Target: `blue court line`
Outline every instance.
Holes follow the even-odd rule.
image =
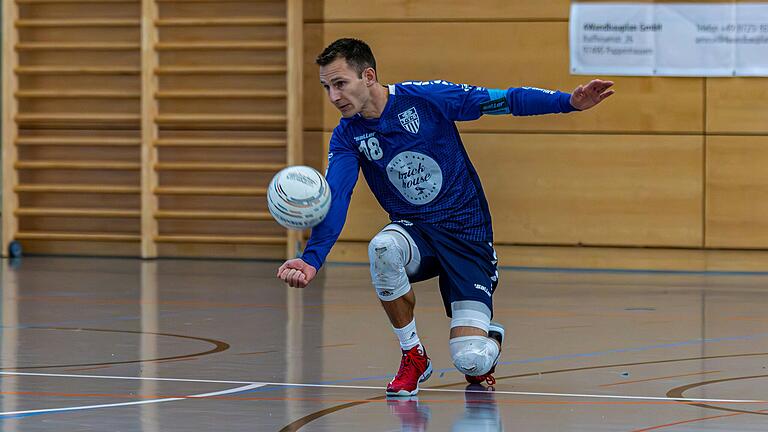
[[[92,320],[80,320],[66,321],[50,323],[19,324],[15,326],[4,326],[0,325],[0,328],[25,329],[44,327],[54,327],[77,326],[98,324],[107,322],[118,321],[123,321],[140,320],[142,316],[123,316],[121,317],[114,317]],[[159,318],[164,318],[176,316],[184,314],[186,312],[159,312]]]
[[[670,343],[599,351],[583,353],[579,353],[524,359],[497,363],[501,365],[530,364],[570,359],[587,358],[613,354],[648,351],[652,350],[665,349],[712,343],[749,340],[768,337],[768,333],[758,333],[760,334],[715,338],[699,339]],[[364,381],[385,379],[387,380],[391,379],[392,375],[382,375],[378,376],[372,376],[319,382],[315,383],[320,385],[325,384],[330,385]],[[279,390],[276,388],[268,388],[266,387],[247,391],[253,393]],[[435,369],[433,373],[459,372],[454,368]],[[293,388],[290,386],[281,386],[281,388]]]
[[[599,351],[584,353],[579,353],[526,359],[504,362],[500,362],[498,365],[528,364],[569,359],[594,357],[612,354],[634,352],[638,352],[661,349],[673,348],[711,343],[738,341],[742,341],[768,337],[768,333],[759,333],[757,334],[715,338],[699,339],[670,343]],[[326,381],[315,383],[320,385],[325,384],[329,385],[372,380],[390,379],[392,375],[381,375],[338,380]],[[20,414],[5,416],[0,416],[0,421],[7,419],[12,419],[47,414],[56,414],[78,410],[74,406],[72,410],[47,411],[27,414]],[[299,388],[300,386],[288,386],[272,387],[267,386],[256,389],[243,391],[237,393],[252,393],[269,392],[287,388]],[[436,369],[433,373],[458,372],[453,368]]]
[[[666,270],[644,269],[612,268],[582,268],[548,267],[514,266],[497,266],[501,270],[528,272],[551,273],[575,273],[636,274],[687,275],[712,276],[768,276],[768,270],[761,271],[695,270],[680,270],[672,269]],[[363,266],[368,267],[369,263],[343,262],[326,263],[326,266]]]
[[[73,407],[70,409],[64,409],[48,410],[32,413],[19,414],[5,415],[0,415],[0,422],[7,419],[14,419],[26,417],[32,417],[34,416],[51,414],[68,413],[75,411],[83,411],[82,407]],[[248,389],[243,391],[235,392],[226,395],[234,395],[244,393],[249,393]],[[159,399],[172,398],[177,396],[160,397]],[[102,407],[105,408],[111,408],[113,407]],[[196,398],[199,399],[205,399],[203,398]],[[120,408],[119,406],[114,408]]]
[[[500,266],[499,269],[526,272],[557,273],[597,273],[630,274],[652,274],[675,275],[721,276],[768,276],[768,271],[736,271],[714,270],[665,270],[643,269],[630,269],[622,268],[610,269],[588,268],[538,267],[511,266]]]
[[[52,412],[41,412],[37,413],[22,414],[8,415],[4,415],[0,416],[0,421],[11,419],[16,419],[26,417],[32,417],[38,415],[54,413]],[[58,413],[64,413],[74,411],[74,408],[73,410],[59,411],[56,412]]]
[[[625,348],[584,353],[578,353],[501,362],[498,365],[527,364],[571,359],[595,357],[603,355],[634,352],[639,352],[651,350],[672,348],[709,343],[750,340],[768,336],[768,332],[759,334],[719,338],[697,339],[679,342],[638,347]],[[25,329],[39,327],[52,327],[70,325],[77,325],[101,323],[107,321],[120,321],[139,320],[141,316],[122,316],[96,320],[59,322],[55,323],[48,323],[26,324],[10,327],[11,328]],[[334,384],[385,379],[390,379],[392,375],[380,375],[319,382],[314,384]],[[160,312],[162,318],[187,314],[191,312],[205,312],[211,309],[179,312]],[[435,369],[436,373],[459,372],[452,368]],[[274,389],[265,388],[250,390],[249,392],[273,391]],[[531,271],[540,271],[537,267]],[[9,328],[1,325],[0,328]]]
[[[499,362],[499,365],[525,364],[568,359],[594,357],[602,355],[624,353],[648,351],[649,350],[673,348],[710,343],[751,340],[766,337],[768,337],[768,333],[758,333],[760,334],[717,338],[697,339],[673,343],[652,345],[641,347],[626,348],[601,351],[554,356],[526,359],[504,362]],[[454,369],[443,369],[439,372],[445,371],[456,370]]]
[[[37,327],[58,327],[71,326],[90,325],[116,321],[124,321],[139,320],[143,318],[139,315],[133,315],[129,316],[113,317],[88,320],[79,320],[65,321],[50,323],[19,324],[15,326],[4,326],[0,325],[0,328],[10,328],[25,329]],[[281,311],[272,307],[256,306],[248,306],[236,307],[222,306],[203,309],[193,309],[181,311],[172,311],[158,312],[158,318],[165,318],[205,313],[206,314],[223,309],[234,311],[242,311],[240,310],[252,311],[259,310],[259,313],[264,313],[264,310],[271,310]],[[322,306],[324,303],[305,303],[305,306]],[[305,313],[312,313],[312,311],[305,311]]]

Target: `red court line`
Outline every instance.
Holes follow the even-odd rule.
[[[567,329],[586,328],[591,328],[595,326],[593,325],[574,325],[572,326],[553,327],[549,327],[545,329],[548,330],[558,330]]]
[[[749,413],[734,413],[730,414],[726,414],[699,418],[659,425],[641,429],[637,429],[630,432],[644,432],[666,428],[683,424],[706,421],[714,419],[730,417],[748,414]],[[758,412],[768,412],[768,410],[761,410]]]
[[[279,352],[276,350],[271,350],[267,351],[250,352],[238,353],[233,354],[235,355],[259,355],[263,354],[274,353]]]
[[[19,301],[33,301],[63,303],[103,304],[108,305],[115,304],[172,305],[192,307],[203,307],[242,308],[246,307],[261,308],[286,309],[286,304],[242,303],[217,302],[198,300],[169,300],[150,302],[144,302],[138,299],[98,298],[43,296],[17,296],[9,299]],[[501,307],[494,309],[498,312],[513,313],[519,316],[550,318],[558,317],[562,318],[569,317],[591,317],[595,316],[602,317],[629,318],[629,312],[623,313],[616,313],[604,312],[600,313],[584,312],[571,312],[559,310],[529,310],[517,308]],[[353,310],[380,310],[381,306],[376,302],[365,304],[329,304],[307,305],[303,306],[304,309],[342,309],[346,311]],[[674,321],[684,321],[678,315],[672,316],[654,314],[654,318],[674,318]],[[443,306],[419,306],[425,310],[443,310]],[[728,316],[723,319],[730,319]]]
[[[158,363],[166,363],[173,362],[186,361],[197,360],[200,358],[194,357],[190,358],[174,359],[162,360],[155,362]]]
[[[538,400],[493,400],[488,404],[507,405],[582,405],[609,406],[646,405],[688,405],[691,403],[673,400],[665,401],[589,401],[555,400],[542,401]],[[176,398],[202,400],[203,398],[185,395],[146,395],[119,393],[74,393],[30,391],[7,391],[0,394],[5,395],[16,395],[50,397],[83,398],[145,399]],[[325,403],[329,402],[340,403],[387,403],[386,399],[375,400],[365,399],[350,399],[315,397],[264,397],[210,396],[203,399],[210,399],[236,401],[304,401]],[[426,399],[420,398],[419,403],[446,404],[463,404],[467,402],[463,399]],[[765,404],[765,402],[737,402],[741,404],[750,403],[758,403]],[[480,393],[481,396],[486,394]],[[482,402],[471,401],[477,403]]]
[[[339,344],[333,344],[317,346],[316,348],[330,348],[339,347],[354,346],[358,344],[350,343],[341,343]]]
[[[113,365],[104,365],[100,366],[88,367],[82,368],[66,369],[64,370],[70,372],[75,371],[79,371],[92,370],[108,368],[115,366]]]
[[[142,301],[138,299],[95,298],[69,297],[41,296],[21,296],[12,298],[12,300],[23,301],[34,301],[60,303],[104,304],[107,305],[115,304],[146,305],[174,305],[194,307],[231,307],[235,308],[246,307],[257,307],[281,309],[285,309],[287,305],[277,304],[247,303],[231,303],[204,301],[186,300],[171,300],[151,302]]]
[[[756,317],[751,317],[735,316],[733,317],[726,317],[724,318],[729,320],[744,321],[751,321],[764,322],[768,321],[768,318]]]

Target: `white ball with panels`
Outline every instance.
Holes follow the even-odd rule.
[[[289,229],[301,230],[313,227],[321,222],[327,214],[331,204],[331,192],[328,184],[324,177],[316,170],[307,166],[291,166],[282,170],[275,175],[269,185],[267,193],[268,209],[275,220],[281,225]]]

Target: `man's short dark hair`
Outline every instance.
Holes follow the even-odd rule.
[[[321,54],[317,57],[316,62],[319,66],[326,66],[338,58],[343,58],[362,78],[362,73],[366,68],[370,67],[376,70],[376,62],[373,54],[368,44],[361,40],[353,38],[343,38],[335,41],[325,48]]]

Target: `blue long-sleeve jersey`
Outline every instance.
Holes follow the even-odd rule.
[[[492,242],[491,216],[479,178],[466,152],[454,122],[478,119],[482,114],[532,115],[575,111],[569,101],[571,94],[528,87],[500,90],[436,80],[423,82],[405,82],[388,86],[389,96],[380,118],[367,119],[358,114],[350,118],[342,118],[331,136],[326,177],[332,192],[332,203],[327,217],[314,228],[302,256],[304,261],[319,270],[343,228],[353,189],[361,169],[372,192],[392,221],[404,220],[428,223],[466,240]]]

